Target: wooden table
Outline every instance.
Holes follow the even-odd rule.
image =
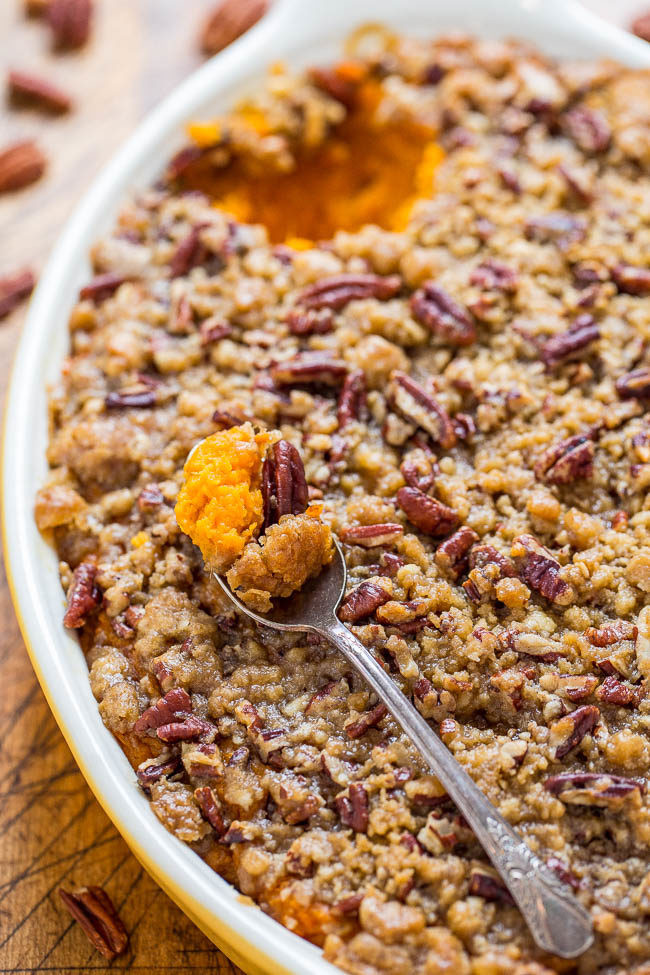
[[[130,951],[110,967],[155,975],[171,972],[216,972],[229,975],[238,972],[167,898],[141,868],[90,793],[48,709],[26,655],[12,609],[4,572],[0,572],[0,873],[0,973],[109,971],[109,966],[91,947],[60,905],[56,892],[59,886],[102,884],[113,898],[131,934]],[[208,0],[100,0],[92,42],[80,53],[54,57],[49,53],[46,27],[22,18],[19,0],[0,0],[1,77],[9,66],[37,71],[57,80],[77,96],[77,111],[69,117],[45,121],[33,113],[9,113],[0,108],[0,145],[19,137],[36,137],[52,160],[47,177],[31,189],[0,199],[0,273],[25,263],[40,269],[68,213],[105,162],[151,106],[199,63],[194,39]],[[0,325],[0,388],[4,391],[23,313],[19,311]],[[614,13],[604,0],[590,0],[592,8],[625,24],[641,5],[635,0],[620,0]]]

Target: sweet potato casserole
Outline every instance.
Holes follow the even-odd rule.
[[[278,66],[257,96],[219,122],[199,120],[157,184],[124,207],[113,231],[91,252],[95,275],[83,289],[70,317],[71,351],[51,400],[50,477],[35,503],[38,526],[52,532],[67,598],[64,623],[79,633],[103,721],[122,745],[160,821],[272,917],[322,948],[327,959],[353,975],[519,975],[650,972],[650,703],[650,421],[650,77],[609,63],[553,63],[523,45],[452,37],[417,42],[374,29],[352,37],[346,60],[295,79]],[[236,581],[262,600],[302,584],[295,565],[311,552],[314,572],[326,560],[331,531],[345,547],[350,588],[339,614],[417,706],[490,799],[592,913],[596,945],[573,963],[542,955],[466,823],[376,698],[337,653],[317,640],[258,629],[232,611],[180,522],[203,545],[236,558]],[[200,440],[217,437],[187,465],[193,488],[179,498],[187,456]],[[271,458],[260,480],[259,451]]]

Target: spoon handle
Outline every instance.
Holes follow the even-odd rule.
[[[319,632],[338,648],[378,695],[421,754],[467,821],[506,885],[523,916],[537,945],[542,949],[563,958],[574,958],[586,950],[593,942],[592,924],[589,914],[570,891],[530,849],[490,802],[391,678],[355,636],[336,618]]]

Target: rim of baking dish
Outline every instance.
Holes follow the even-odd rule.
[[[12,369],[6,403],[2,453],[2,531],[8,579],[22,635],[47,701],[90,788],[139,861],[186,914],[238,964],[251,973],[280,975],[333,974],[339,970],[322,959],[320,950],[274,921],[219,876],[187,846],[170,834],[155,817],[120,746],[103,724],[90,689],[86,664],[77,639],[62,627],[64,599],[59,580],[56,552],[39,533],[33,519],[33,498],[47,471],[45,452],[48,437],[46,384],[56,380],[68,345],[67,318],[80,286],[89,275],[88,252],[93,242],[112,225],[120,204],[136,189],[148,185],[182,141],[183,123],[205,112],[228,109],[243,93],[258,85],[270,63],[282,59],[295,69],[326,62],[340,53],[342,39],[358,25],[372,20],[409,34],[421,31],[431,35],[459,28],[484,37],[519,36],[560,57],[612,57],[633,67],[650,67],[650,50],[645,43],[601,20],[571,0],[457,0],[453,5],[439,0],[328,0],[327,4],[309,4],[304,0],[277,0],[269,13],[247,34],[195,72],[150,113],[96,179],[67,222],[33,296]]]

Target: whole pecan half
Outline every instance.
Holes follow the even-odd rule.
[[[537,477],[549,484],[562,485],[572,483],[578,479],[586,479],[591,477],[593,473],[594,445],[593,441],[589,435],[579,434],[553,445],[545,451],[535,465],[534,470]]]
[[[339,616],[342,621],[353,623],[372,615],[378,607],[391,599],[391,594],[381,586],[371,581],[365,581],[358,585],[347,595],[340,608]]]
[[[337,408],[337,416],[339,429],[343,429],[350,421],[363,419],[367,409],[366,380],[364,371],[360,369],[350,372],[345,376],[339,397]]]
[[[97,886],[89,886],[71,892],[59,887],[59,896],[64,906],[79,924],[93,947],[110,961],[125,951],[128,943],[128,934],[110,898],[102,888]]]
[[[51,31],[53,47],[57,50],[68,50],[80,48],[89,40],[93,10],[92,0],[49,0],[46,10],[47,21]]]
[[[372,298],[379,300],[387,300],[396,295],[402,287],[402,280],[397,274],[384,277],[374,274],[340,274],[317,282],[303,290],[299,298],[299,304],[306,309],[320,309],[327,308],[337,312],[351,301]]]
[[[489,258],[477,265],[470,275],[470,284],[479,287],[484,290],[499,291],[505,294],[515,294],[519,285],[519,278],[517,272],[507,265],[493,258]]]
[[[375,728],[388,712],[387,708],[383,703],[379,703],[372,709],[366,712],[359,718],[353,721],[347,722],[344,727],[345,731],[349,739],[357,739],[361,737],[371,728]]]
[[[295,308],[288,312],[286,320],[290,333],[299,336],[319,335],[326,334],[332,331],[334,326],[334,317],[331,309],[323,309],[319,310]]]
[[[410,522],[423,533],[435,537],[445,536],[457,528],[460,520],[455,512],[445,504],[425,494],[417,488],[411,487],[402,487],[397,494],[397,500],[400,507]]]
[[[48,113],[57,115],[67,113],[72,107],[72,100],[68,94],[49,81],[21,71],[11,70],[8,75],[7,86],[8,95],[11,103],[17,106],[23,105],[36,108]]]
[[[591,732],[596,725],[600,717],[599,708],[593,705],[584,705],[557,720],[551,725],[549,742],[555,750],[555,758],[560,759],[565,756],[582,741],[585,736]]]
[[[305,512],[308,502],[308,491],[303,463],[298,451],[288,440],[281,440],[271,446],[263,462],[262,475],[262,490],[264,513],[264,529],[277,522],[285,515],[291,514],[296,515]]]
[[[214,55],[234,41],[258,22],[268,9],[269,0],[222,0],[210,13],[201,28],[199,42],[201,51],[208,56]]]
[[[436,564],[456,581],[468,566],[468,553],[472,546],[479,541],[479,537],[469,526],[463,526],[438,546],[435,556]]]
[[[184,238],[180,241],[169,262],[170,274],[173,278],[186,275],[193,268],[204,262],[208,255],[207,249],[203,244],[199,234],[206,224],[198,224],[191,229]]]
[[[367,548],[390,545],[403,534],[403,528],[400,524],[392,523],[383,523],[381,524],[356,526],[342,531],[340,535],[341,540],[348,544],[352,544]]]
[[[35,283],[35,277],[31,269],[25,268],[17,272],[0,277],[0,319],[4,318],[32,293]]]
[[[203,817],[214,829],[217,837],[221,838],[227,833],[227,827],[222,814],[219,801],[213,789],[207,785],[194,790],[194,796]]]
[[[13,144],[0,151],[0,193],[15,191],[23,188],[37,181],[44,174],[47,162],[46,158],[35,142],[31,140],[24,140]]]
[[[95,582],[97,571],[97,564],[92,561],[84,561],[77,566],[73,573],[73,578],[67,593],[67,608],[62,622],[66,628],[81,628],[86,622],[88,617],[100,604],[102,600],[102,591]]]
[[[641,367],[623,375],[617,379],[615,384],[617,392],[620,398],[624,399],[633,398],[645,398],[650,397],[650,367]]]
[[[149,759],[139,765],[135,772],[139,783],[145,791],[148,791],[150,785],[159,780],[161,777],[174,775],[180,771],[182,766],[180,756],[175,756],[167,760],[160,762],[155,759]]]
[[[454,446],[457,438],[451,419],[444,407],[417,382],[405,373],[397,369],[392,375],[387,398],[392,404],[406,419],[410,420],[429,434],[433,440],[440,444],[445,450]]]
[[[567,134],[583,152],[590,155],[603,152],[609,147],[611,140],[611,130],[606,118],[601,112],[583,105],[580,105],[565,113],[562,119],[562,127]]]
[[[545,341],[540,350],[540,355],[548,369],[552,369],[565,362],[574,360],[582,350],[600,337],[600,330],[598,325],[590,314],[586,313],[579,316],[567,330],[551,337]]]
[[[615,620],[597,628],[593,627],[587,628],[584,633],[585,637],[592,645],[600,648],[610,646],[622,640],[635,640],[638,632],[637,626],[625,620]]]
[[[564,580],[560,576],[560,564],[545,547],[540,544],[532,535],[524,534],[514,539],[511,552],[520,579],[543,596],[558,605],[565,606],[573,601],[575,594],[573,588]]]
[[[491,545],[488,544],[474,545],[469,554],[469,562],[470,568],[483,568],[490,565],[495,565],[499,571],[499,577],[504,578],[510,578],[516,576],[515,567],[510,559]]]
[[[351,828],[356,832],[366,833],[369,822],[369,805],[368,796],[365,786],[360,783],[351,783],[348,788],[347,793],[337,797],[335,801],[342,824]]]
[[[641,795],[645,790],[645,784],[640,780],[604,773],[574,772],[550,776],[544,783],[544,788],[564,802],[572,804],[608,807],[620,805],[626,799],[635,793]]]
[[[129,280],[129,276],[119,273],[110,271],[98,275],[80,289],[79,296],[81,300],[91,300],[96,303],[102,302],[108,298],[124,283]]]
[[[128,391],[126,390],[109,392],[105,398],[105,405],[107,409],[120,409],[149,408],[154,406],[156,401],[156,396],[153,390],[149,389],[147,390]]]
[[[475,870],[471,874],[469,880],[469,894],[475,896],[479,896],[486,900],[499,902],[507,904],[514,904],[513,898],[499,877],[490,873]]]
[[[598,689],[596,693],[596,697],[603,702],[623,707],[637,707],[644,694],[643,687],[636,687],[618,680],[616,676],[610,674]]]
[[[157,729],[173,722],[183,721],[192,713],[192,703],[189,695],[183,688],[174,688],[168,692],[156,702],[144,711],[135,722],[133,728],[134,732],[141,733],[153,729]]]
[[[525,223],[524,232],[527,239],[541,244],[555,244],[560,250],[564,250],[573,244],[584,239],[586,232],[586,224],[584,219],[578,218],[567,212],[559,210],[529,218]]]
[[[439,286],[429,280],[412,295],[410,302],[411,311],[416,320],[425,325],[430,331],[444,342],[456,347],[471,345],[476,340],[476,331],[474,323],[468,311]]]
[[[636,296],[645,296],[650,295],[650,268],[620,264],[612,268],[612,277],[619,291]]]
[[[159,725],[156,730],[157,737],[164,742],[171,744],[182,741],[193,741],[202,737],[213,736],[216,732],[216,727],[209,722],[192,714],[186,716],[180,721],[175,721],[165,724]]]
[[[347,374],[347,365],[341,360],[333,358],[328,352],[309,350],[298,354],[292,358],[272,365],[270,369],[270,375],[273,381],[281,386],[287,386],[318,383],[328,385],[339,385]]]

